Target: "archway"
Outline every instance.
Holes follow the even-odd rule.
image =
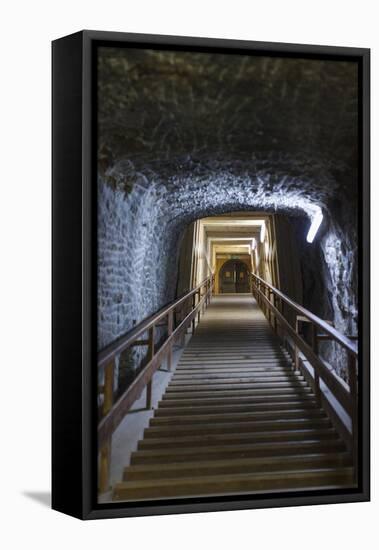
[[[249,271],[247,266],[243,261],[236,259],[230,259],[224,263],[219,273],[219,289],[221,294],[230,293],[248,293],[250,289],[249,280]]]

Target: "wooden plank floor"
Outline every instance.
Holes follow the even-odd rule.
[[[351,462],[348,452],[324,411],[317,406],[313,393],[302,377],[294,373],[290,359],[271,330],[264,316],[251,296],[216,296],[204,315],[182,357],[162,399],[125,471],[123,480],[114,487],[113,500],[131,500],[240,493],[251,493],[344,487],[353,485]]]

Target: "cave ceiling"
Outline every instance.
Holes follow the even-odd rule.
[[[342,61],[236,55],[113,48],[99,49],[98,70],[98,120],[99,174],[111,179],[112,169],[118,163],[128,163],[136,170],[167,182],[178,177],[216,178],[224,172],[252,177],[268,176],[283,188],[301,184],[308,194],[318,200],[322,197],[324,203],[351,198],[356,193],[358,144],[358,65],[349,61]]]

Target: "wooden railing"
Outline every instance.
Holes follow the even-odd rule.
[[[357,373],[358,354],[357,337],[347,337],[334,328],[330,322],[321,319],[300,305],[293,301],[273,286],[256,275],[252,273],[252,292],[258,303],[273,329],[284,341],[288,350],[292,356],[295,370],[302,371],[313,387],[317,403],[323,405],[333,417],[342,431],[343,436],[351,451],[356,473],[357,449],[357,406],[358,402]],[[332,341],[339,345],[347,354],[348,385],[346,384],[330,370],[325,362],[319,355],[319,343],[322,339]],[[326,398],[320,387],[321,379],[351,419],[351,431],[345,429],[337,412]],[[301,327],[302,323],[307,323],[310,329],[310,344],[301,333]],[[305,369],[304,361],[308,361],[313,369],[313,377],[310,376],[309,371]]]
[[[167,369],[171,370],[172,352],[173,344],[182,333],[191,325],[193,333],[197,322],[201,315],[210,302],[214,279],[210,276],[195,288],[140,323],[129,332],[121,337],[98,353],[98,373],[104,372],[104,383],[99,388],[99,393],[103,396],[98,428],[99,468],[99,492],[106,492],[109,487],[109,475],[111,459],[111,445],[112,435],[127,413],[146,387],[146,408],[151,409],[153,385],[153,375],[164,361],[167,361]],[[135,346],[146,346],[147,350],[146,362],[133,381],[114,403],[114,378],[115,360],[122,353]],[[166,331],[165,339],[157,344],[156,329],[160,327],[165,327]]]

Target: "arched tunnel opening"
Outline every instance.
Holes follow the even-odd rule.
[[[207,237],[202,220],[211,219],[207,214],[239,212],[239,218],[246,223],[246,216],[251,210],[240,210],[241,203],[233,204],[230,199],[233,188],[228,186],[226,206],[219,205],[223,198],[221,188],[217,187],[215,205],[204,208],[205,200],[212,201],[212,197],[207,188],[201,201],[202,207],[194,210],[197,193],[187,193],[186,199],[170,195],[169,204],[176,204],[176,215],[172,217],[172,208],[168,206],[169,213],[160,211],[158,197],[148,188],[146,194],[135,193],[135,210],[122,191],[114,191],[102,185],[99,218],[99,348],[106,346],[144,319],[197,284],[213,271],[216,275],[216,292],[218,292],[218,271],[207,256],[211,252],[204,250],[204,242],[215,237]],[[296,203],[292,214],[287,205],[289,200],[284,194],[284,209],[277,205],[275,209],[254,211],[258,220],[267,218],[269,231],[263,248],[260,242],[260,236],[256,235],[256,248],[251,257],[255,259],[255,270],[291,298],[323,319],[327,319],[343,333],[355,335],[357,331],[356,247],[351,246],[351,236],[343,233],[336,221],[332,221],[325,210],[322,224],[314,242],[308,243],[306,239],[312,220],[312,214],[320,207],[311,203],[305,205],[303,212]],[[323,345],[325,356],[339,375],[346,379],[346,359],[337,347],[330,343]],[[230,245],[233,234],[228,228],[222,234],[229,244],[230,257],[238,250]],[[128,357],[126,381],[132,379],[135,368]],[[258,252],[261,248],[262,265],[259,269]],[[109,246],[102,248],[103,241]],[[196,262],[196,273],[192,272]]]
[[[98,351],[113,350],[149,318],[198,287],[206,278],[212,279],[211,296],[215,304],[242,294],[250,305],[254,301],[272,320],[270,301],[293,327],[305,321],[276,291],[325,322],[347,338],[357,338],[358,285],[357,276],[357,192],[358,72],[355,63],[327,60],[172,51],[112,48],[102,47],[98,56],[98,241],[97,254],[98,278]],[[168,315],[166,321],[144,331],[134,345],[114,354],[111,381],[113,400],[106,408],[107,391],[100,392],[98,400],[101,422],[134,386],[180,322]],[[349,382],[349,354],[326,333],[317,345],[317,356],[344,388]],[[296,366],[299,354],[295,338],[284,351]],[[301,329],[305,344],[315,350],[310,322]],[[106,387],[107,370],[99,369],[99,386]],[[275,289],[267,288],[267,298],[258,295],[266,282]],[[193,323],[192,336],[200,319],[200,313]],[[319,381],[315,366],[314,379]]]

